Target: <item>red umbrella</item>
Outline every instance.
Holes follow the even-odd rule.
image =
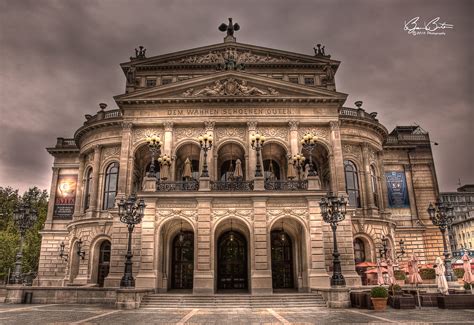
[[[357,264],[356,263],[356,267],[362,268],[365,267],[363,268],[368,267],[375,267],[376,265],[376,263],[370,262],[362,262]]]
[[[375,268],[373,269],[371,269],[364,272],[367,274],[375,274],[377,273],[377,269]],[[382,267],[381,266],[382,273],[388,273],[388,270],[386,268]]]

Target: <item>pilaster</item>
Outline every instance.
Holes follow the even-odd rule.
[[[88,211],[92,211],[93,212],[99,210],[98,206],[99,184],[100,161],[102,147],[100,145],[96,145],[94,148],[93,164],[92,177],[91,187],[92,187],[89,209]]]
[[[79,155],[79,162],[78,179],[77,183],[76,190],[75,204],[73,217],[76,218],[81,214],[81,207],[83,194],[84,184],[86,180],[84,178],[85,157],[83,155]]]
[[[129,161],[131,142],[131,135],[133,124],[129,122],[124,122],[122,125],[122,138],[120,156],[119,175],[118,182],[117,197],[118,199],[126,197],[128,178],[133,174],[129,167]]]
[[[253,295],[264,294],[269,294],[273,292],[272,285],[271,260],[271,248],[269,240],[270,236],[268,235],[269,231],[267,228],[267,215],[266,202],[267,198],[253,198],[253,202],[254,222],[253,221],[254,250],[252,254],[254,258],[253,260],[251,276],[251,291]]]
[[[197,206],[198,215],[197,230],[197,248],[195,251],[197,255],[195,258],[194,273],[193,293],[201,295],[212,295],[214,292],[214,273],[212,269],[211,256],[212,256],[211,247],[211,204],[212,198],[199,198]]]
[[[297,121],[289,121],[288,126],[289,124],[290,136],[290,144],[291,156],[293,156],[297,154],[299,150],[298,133],[299,122]]]
[[[340,131],[340,121],[330,121],[330,141],[332,149],[332,157],[333,169],[331,172],[331,176],[333,179],[333,192],[339,196],[340,194],[345,195],[345,185],[344,170],[342,150]]]
[[[157,283],[157,274],[156,269],[158,265],[158,261],[155,260],[154,256],[156,256],[155,249],[158,245],[155,245],[155,223],[156,203],[156,199],[146,199],[145,201],[146,207],[144,216],[141,225],[141,241],[140,264],[140,268],[136,277],[136,288],[155,288]]]
[[[371,180],[370,166],[369,155],[369,147],[367,143],[363,143],[365,144],[362,144],[362,153],[364,173],[365,189],[365,204],[364,208],[367,209],[375,209],[375,207],[372,187]]]
[[[53,172],[51,185],[50,192],[50,198],[48,204],[48,209],[47,218],[45,222],[44,229],[45,230],[51,230],[52,228],[53,221],[54,205],[56,193],[57,184],[59,175],[59,169],[58,167],[54,167],[52,168]]]
[[[248,172],[247,177],[250,180],[254,179],[255,175],[256,167],[256,154],[255,150],[252,149],[251,144],[251,136],[257,132],[257,122],[253,121],[249,121],[251,122],[247,122],[248,132],[248,136],[247,149],[248,153],[247,168]]]

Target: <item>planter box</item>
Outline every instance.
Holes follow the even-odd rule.
[[[392,308],[399,309],[414,309],[416,308],[415,303],[415,297],[412,295],[393,295],[389,296],[389,304]]]
[[[474,309],[474,295],[470,294],[451,294],[446,296],[440,295],[437,297],[438,307],[444,309]]]
[[[423,293],[425,294],[420,294],[420,298],[422,307],[438,307],[438,299],[437,301],[438,294],[434,294]]]
[[[351,292],[350,294],[351,304],[353,308],[366,309],[370,309],[369,306],[371,306],[370,293],[368,292]],[[367,304],[370,302],[370,305]]]

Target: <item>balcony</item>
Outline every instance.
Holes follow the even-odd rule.
[[[307,190],[308,188],[308,181],[306,180],[280,180],[274,181],[266,180],[264,186],[265,186],[265,190],[272,191],[294,191]]]
[[[185,191],[183,192],[198,191],[199,189],[199,181],[193,179],[189,181],[162,182],[160,181],[157,182],[156,190],[160,192],[168,192]]]
[[[242,192],[253,191],[254,187],[254,183],[255,182],[251,181],[235,180],[237,181],[211,181],[210,183],[211,187],[211,191],[235,191]]]

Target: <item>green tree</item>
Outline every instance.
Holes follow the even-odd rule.
[[[38,218],[34,225],[25,233],[25,237],[23,249],[23,272],[37,271],[38,267],[41,239],[39,232],[42,228],[46,219],[48,203],[48,195],[45,190],[41,190],[36,187],[31,188],[20,197],[17,190],[7,187],[6,188],[0,187],[0,278],[5,278],[9,269],[12,271],[14,267],[16,253],[18,248],[20,235],[13,219],[13,213],[20,200],[28,201],[33,208],[38,212]]]

